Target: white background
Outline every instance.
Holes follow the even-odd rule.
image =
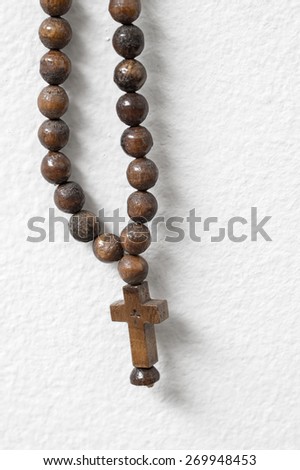
[[[159,198],[159,216],[186,216],[193,207],[200,217],[218,216],[223,226],[231,216],[243,216],[249,220],[251,207],[258,207],[259,217],[273,216],[266,228],[273,241],[234,243],[228,240],[212,244],[206,232],[201,243],[191,242],[187,235],[182,243],[165,243],[162,230],[159,243],[153,243],[146,256],[151,266],[149,277],[152,296],[169,300],[171,319],[158,327],[161,381],[152,389],[132,387],[128,381],[131,366],[127,326],[110,322],[109,304],[121,297],[122,284],[113,265],[103,265],[94,258],[90,244],[64,243],[62,230],[57,230],[55,243],[28,243],[27,220],[36,216],[48,218],[48,209],[53,206],[53,189],[39,174],[40,161],[45,153],[35,134],[43,119],[36,108],[36,98],[43,84],[38,72],[39,59],[45,51],[36,34],[44,15],[37,0],[5,0],[1,10],[1,133],[1,312],[0,443],[2,449],[181,449],[220,448],[299,449],[300,326],[299,321],[300,79],[300,6],[298,0],[163,0],[145,0],[138,24],[145,33],[147,46],[140,59],[148,70],[148,81],[142,92],[150,102],[151,112],[145,124],[151,131],[156,144],[150,155],[160,168],[160,180],[153,193]],[[73,163],[73,177],[87,192],[86,208],[96,211],[104,206],[109,214],[118,206],[126,216],[126,200],[131,191],[124,174],[130,159],[119,147],[119,138],[124,128],[114,112],[115,102],[121,93],[112,81],[113,70],[119,60],[110,43],[116,25],[107,12],[107,0],[74,0],[74,6],[67,16],[74,29],[74,40],[65,50],[73,62],[73,74],[65,84],[72,104],[64,118],[73,133],[65,151]]]

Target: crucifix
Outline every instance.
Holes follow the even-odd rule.
[[[111,305],[111,315],[112,321],[123,322],[128,323],[132,358],[134,368],[129,379],[133,385],[145,385],[151,388],[159,379],[159,374],[156,368],[152,366],[158,361],[155,331],[154,325],[162,322],[168,318],[168,308],[167,301],[163,300],[151,300],[149,292],[148,284],[145,280],[142,284],[136,286],[130,285],[123,286],[124,300],[116,302]]]

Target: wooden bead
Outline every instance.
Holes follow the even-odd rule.
[[[119,262],[118,266],[118,270],[121,277],[125,282],[131,285],[138,285],[142,283],[146,278],[148,274],[148,264],[144,258],[140,256],[125,255]]]
[[[141,0],[110,0],[109,11],[111,15],[114,20],[123,24],[130,24],[136,20],[139,16],[141,11]]]
[[[157,199],[150,193],[146,192],[136,191],[130,195],[127,201],[127,205],[128,213],[129,217],[136,222],[144,223],[144,222],[152,220],[156,213],[158,208]]]
[[[96,257],[101,261],[107,263],[118,261],[122,258],[123,254],[123,249],[120,240],[120,238],[113,234],[108,233],[104,233],[96,238],[93,245],[93,250]]]
[[[82,209],[85,202],[85,196],[83,190],[80,185],[74,182],[67,182],[60,185],[56,188],[54,196],[54,200],[56,205],[60,210],[64,212],[73,214],[78,212]]]
[[[130,376],[130,381],[132,385],[139,386],[146,386],[150,388],[153,387],[154,384],[159,381],[160,377],[160,375],[158,371],[155,367],[152,367],[147,369],[143,368],[134,368]]]
[[[63,49],[70,41],[72,37],[72,29],[68,21],[62,18],[55,18],[49,17],[44,20],[41,25],[39,29],[39,35],[40,39],[44,46],[50,49]]]
[[[140,55],[144,48],[144,35],[141,29],[134,25],[124,25],[119,27],[114,34],[112,42],[115,50],[119,55],[127,59],[133,59],[139,55]]]
[[[126,125],[135,127],[140,125],[146,118],[148,114],[149,110],[149,106],[147,101],[143,95],[136,93],[127,93],[119,98],[116,107],[117,113],[121,121],[125,123]]]
[[[58,86],[53,86],[49,85],[42,90],[38,98],[38,105],[39,109],[42,114],[50,119],[59,119],[67,111],[69,103],[69,99],[67,94],[63,88]]]
[[[124,250],[128,253],[132,255],[138,255],[146,251],[149,247],[151,243],[151,235],[149,229],[145,225],[138,223],[129,223],[127,227],[124,228],[121,234],[121,243]]]
[[[149,189],[155,185],[158,178],[159,172],[157,167],[153,161],[144,157],[133,160],[130,164],[127,169],[127,179],[131,186],[138,190],[143,191]]]
[[[40,73],[42,77],[45,81],[51,85],[59,85],[63,83],[69,76],[71,71],[71,62],[67,55],[60,51],[54,50],[50,50],[41,58],[40,65]]]
[[[48,149],[55,152],[61,149],[67,145],[69,138],[69,128],[64,121],[59,119],[60,120],[48,120],[43,123],[42,124],[39,129],[38,134],[39,139],[42,145]]]
[[[144,84],[147,78],[147,73],[145,68],[139,61],[132,59],[126,59],[118,64],[114,72],[114,80],[118,87],[122,90],[126,92],[135,92],[139,90]]]
[[[137,127],[132,127],[125,130],[122,135],[121,140],[121,145],[125,153],[135,158],[140,158],[145,156],[151,149],[153,145],[153,141],[151,133],[143,126],[139,126]]]
[[[75,214],[70,218],[69,225],[69,229],[71,234],[75,240],[83,242],[89,242],[95,239],[98,235],[100,231],[100,223],[98,217],[94,213],[85,210],[81,210],[81,211]]]
[[[64,15],[68,12],[72,4],[72,0],[40,0],[41,7],[42,7],[45,12],[51,16],[55,17]]]
[[[49,183],[56,184],[60,184],[67,181],[71,174],[71,163],[68,157],[62,153],[53,152],[49,152],[43,159],[41,165],[41,171],[42,175]]]

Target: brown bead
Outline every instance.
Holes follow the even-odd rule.
[[[49,85],[42,90],[38,98],[38,106],[41,113],[50,119],[59,119],[67,111],[69,103],[69,99],[67,94],[63,88],[58,86],[53,86]]]
[[[93,240],[97,237],[100,231],[100,223],[98,217],[94,213],[85,210],[81,210],[81,211],[75,214],[70,218],[69,225],[69,229],[71,234],[75,240],[83,242],[89,242]]]
[[[150,193],[146,192],[136,191],[130,195],[127,201],[127,205],[128,213],[129,217],[136,222],[144,223],[144,222],[152,220],[156,213],[158,208],[157,199]]]
[[[42,145],[48,149],[55,152],[61,149],[67,145],[69,138],[69,128],[64,121],[59,119],[60,120],[48,120],[42,123],[39,129],[38,134],[39,139]]]
[[[80,185],[74,182],[67,182],[58,186],[55,191],[54,196],[54,200],[56,205],[60,210],[64,212],[73,214],[78,212],[82,209],[85,202],[85,196],[83,190]]]
[[[140,125],[146,118],[148,114],[149,110],[149,106],[147,101],[143,95],[136,93],[127,93],[119,98],[116,107],[117,113],[121,121],[125,123],[126,125],[135,127]]]
[[[72,0],[40,0],[41,7],[42,7],[45,12],[51,16],[55,17],[57,16],[61,16],[67,13],[69,10],[72,4]]]
[[[143,191],[148,190],[156,184],[158,178],[159,172],[157,167],[153,161],[149,159],[145,158],[138,158],[131,162],[127,169],[127,179],[131,186],[138,190]]]
[[[118,270],[121,277],[126,283],[133,285],[138,285],[142,283],[146,278],[148,274],[148,263],[143,257],[139,256],[125,255],[119,262],[118,266]]]
[[[119,237],[113,234],[108,233],[104,233],[96,238],[93,245],[93,250],[96,257],[101,261],[107,263],[118,261],[122,258],[123,254],[123,249],[121,245]]]
[[[127,59],[133,59],[139,55],[140,55],[144,48],[144,35],[141,29],[134,25],[123,25],[118,28],[114,34],[112,42],[115,50],[119,55]]]
[[[135,92],[139,90],[144,84],[147,78],[146,68],[138,61],[133,59],[126,59],[118,64],[114,72],[114,80],[118,87],[122,90],[126,92]]]
[[[70,25],[68,21],[62,18],[55,18],[49,17],[44,20],[41,25],[39,29],[39,35],[40,39],[44,46],[50,49],[63,49],[70,41],[72,37],[72,30]]]
[[[160,377],[160,375],[158,371],[155,367],[152,367],[147,369],[143,368],[134,368],[130,376],[130,381],[132,385],[139,386],[146,386],[150,388],[153,387],[154,384],[159,381]]]
[[[127,227],[124,228],[121,234],[121,243],[124,250],[128,253],[132,255],[138,255],[146,251],[149,247],[151,243],[151,235],[149,229],[145,225],[138,223],[129,223]]]
[[[139,16],[141,11],[141,0],[110,0],[109,11],[111,15],[114,20],[123,24],[130,24],[136,20]]]
[[[71,174],[71,163],[68,157],[62,153],[53,152],[49,152],[43,159],[41,165],[41,171],[42,175],[49,183],[56,184],[60,184],[67,181]]]
[[[135,158],[140,158],[145,156],[151,149],[153,145],[153,141],[151,133],[143,126],[138,126],[136,127],[132,127],[125,130],[122,135],[121,140],[121,145],[125,153]]]
[[[42,77],[45,81],[51,85],[59,85],[63,83],[69,76],[71,71],[71,62],[67,55],[60,51],[54,50],[50,50],[41,58],[40,65],[40,73]]]

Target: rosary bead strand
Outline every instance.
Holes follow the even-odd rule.
[[[140,125],[147,117],[149,110],[148,103],[144,96],[138,93],[146,81],[147,75],[145,67],[134,58],[140,55],[144,48],[144,36],[140,28],[132,24],[139,16],[141,11],[141,0],[110,0],[109,10],[113,19],[123,24],[115,32],[112,43],[116,53],[124,58],[116,67],[114,73],[114,81],[119,88],[127,93],[119,98],[116,107],[117,114],[121,121],[129,126],[123,133],[121,139],[121,146],[125,153],[136,159],[128,165],[127,176],[129,184],[137,190],[130,195],[127,201],[127,212],[132,221],[124,229],[121,234],[121,243],[125,254],[119,262],[118,267],[120,276],[128,285],[123,288],[124,300],[111,305],[111,315],[113,321],[128,322],[133,364],[134,368],[130,376],[130,380],[133,385],[152,387],[160,378],[159,372],[153,366],[158,359],[154,327],[154,323],[159,323],[168,318],[168,307],[166,301],[154,301],[150,299],[148,284],[145,280],[148,274],[148,262],[140,255],[148,249],[151,243],[150,231],[144,223],[152,220],[156,213],[158,206],[156,198],[147,191],[156,184],[158,177],[158,169],[154,162],[146,157],[153,145],[152,136],[148,129]]]
[[[67,20],[60,18],[71,8],[72,0],[40,0],[41,6],[50,16],[43,21],[39,29],[39,36],[41,41],[49,50],[42,58],[40,62],[40,73],[42,77],[49,85],[42,90],[38,99],[38,106],[42,114],[48,118],[41,125],[37,134],[42,145],[50,151],[43,159],[41,165],[41,174],[48,182],[57,185],[54,195],[54,201],[57,207],[64,212],[73,214],[69,222],[69,230],[74,239],[83,242],[92,241],[100,232],[100,223],[97,217],[92,213],[83,209],[85,198],[84,192],[80,185],[69,180],[71,173],[71,163],[68,157],[59,151],[68,144],[70,132],[68,125],[61,118],[68,109],[69,101],[67,93],[60,85],[67,79],[71,71],[71,62],[67,55],[59,50],[68,44],[72,37],[72,29]]]
[[[113,45],[117,53],[124,58],[115,68],[114,81],[125,94],[119,98],[116,108],[120,120],[129,127],[124,131],[121,140],[121,145],[125,153],[134,158],[127,168],[127,178],[129,183],[136,191],[130,195],[127,202],[128,214],[132,221],[123,229],[120,238],[113,234],[103,233],[100,221],[96,215],[84,209],[85,197],[84,191],[78,183],[68,180],[71,176],[71,161],[61,150],[68,144],[70,133],[69,127],[61,118],[68,111],[69,99],[62,85],[71,74],[71,62],[67,55],[61,51],[71,40],[72,30],[67,20],[60,18],[71,8],[72,0],[39,0],[43,10],[51,16],[43,21],[39,29],[40,40],[49,50],[40,60],[40,74],[48,84],[40,93],[38,99],[39,110],[47,119],[40,125],[38,136],[41,143],[49,151],[41,163],[41,175],[50,183],[56,185],[54,193],[54,202],[61,211],[71,214],[69,225],[70,232],[74,239],[81,242],[92,242],[93,251],[97,259],[105,263],[118,262],[119,276],[128,284],[123,287],[124,300],[111,305],[111,316],[113,321],[128,322],[132,359],[134,368],[130,376],[131,384],[152,387],[159,379],[159,373],[153,366],[158,360],[154,326],[168,318],[168,309],[167,302],[162,300],[151,300],[146,280],[148,273],[148,263],[141,255],[151,245],[151,233],[144,223],[152,220],[157,210],[157,199],[147,190],[154,186],[158,178],[158,167],[147,156],[153,145],[151,133],[141,125],[148,115],[149,105],[145,97],[137,92],[143,85],[148,77],[145,68],[136,58],[144,50],[144,35],[140,28],[131,23],[139,17],[141,10],[141,0],[111,0],[109,7],[112,17],[122,24],[114,34]]]

